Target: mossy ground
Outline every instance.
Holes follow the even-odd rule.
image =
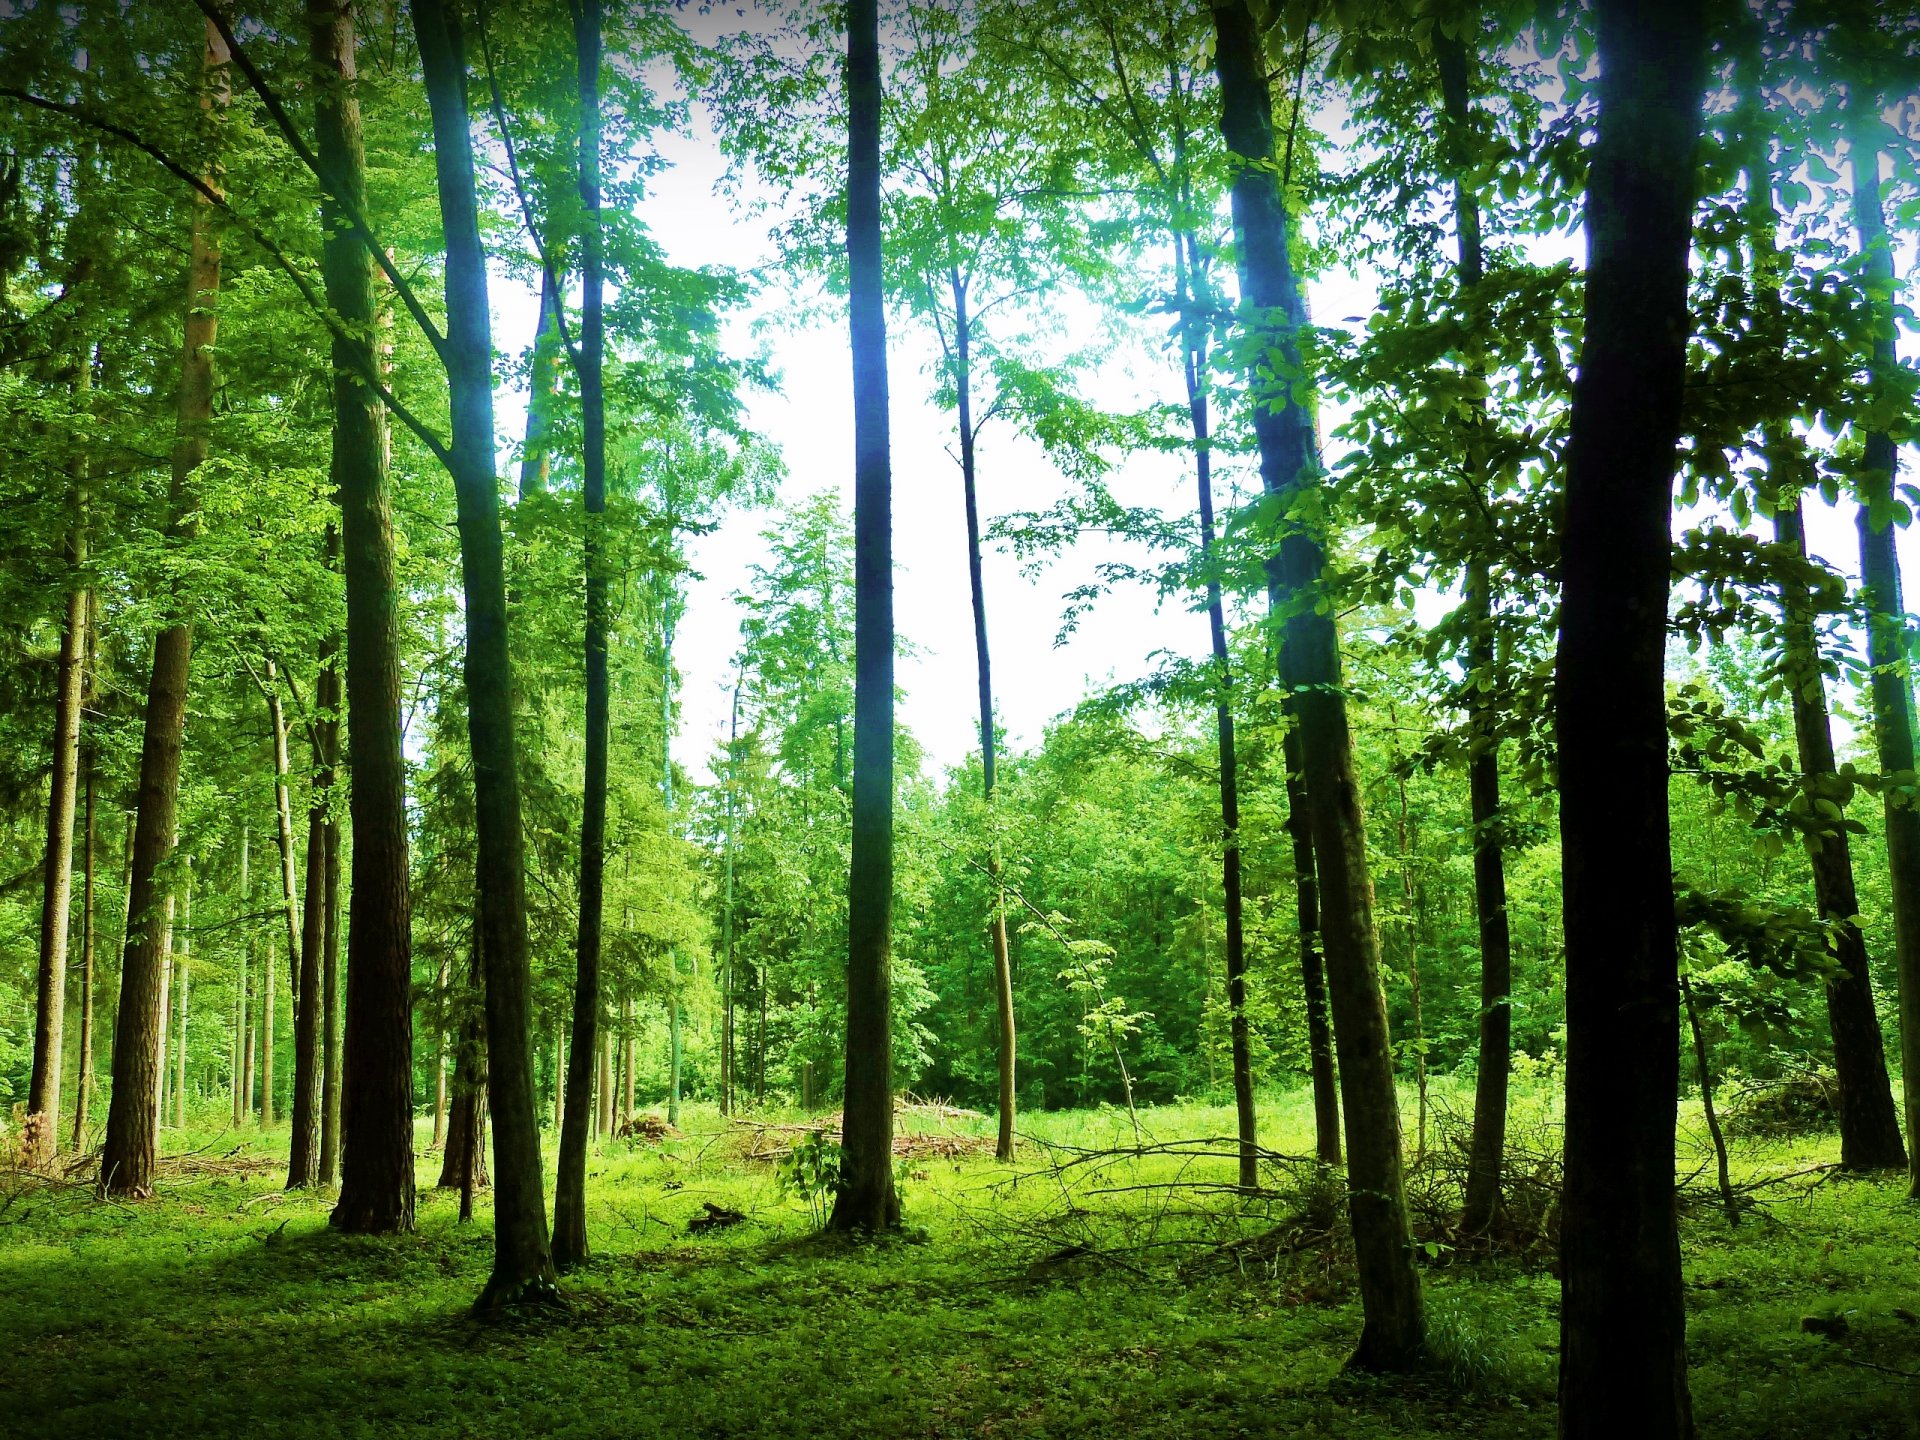
[[[1551,1437],[1558,1281],[1498,1260],[1462,1263],[1443,1249],[1425,1273],[1441,1364],[1431,1376],[1391,1381],[1341,1373],[1360,1318],[1339,1254],[1314,1247],[1269,1263],[1218,1264],[1218,1242],[1267,1230],[1288,1206],[1157,1182],[1231,1179],[1230,1162],[1159,1157],[1059,1173],[1036,1145],[1012,1168],[984,1159],[907,1161],[907,1238],[857,1246],[814,1237],[804,1204],[780,1193],[768,1166],[727,1158],[716,1114],[692,1109],[686,1137],[659,1147],[608,1143],[590,1161],[593,1262],[565,1280],[566,1310],[483,1324],[467,1315],[490,1266],[490,1212],[462,1226],[453,1195],[422,1189],[418,1234],[389,1240],[333,1234],[324,1197],[281,1194],[277,1174],[255,1173],[284,1135],[170,1135],[168,1148],[202,1156],[139,1206],[99,1205],[77,1190],[27,1190],[0,1217],[0,1434],[25,1436],[1186,1436]],[[1920,1382],[1888,1371],[1920,1372],[1920,1287],[1920,1215],[1900,1181],[1809,1177],[1762,1192],[1767,1203],[1734,1228],[1708,1206],[1690,1207],[1684,1228],[1694,1402],[1702,1435],[1730,1440],[1920,1436]],[[1033,1115],[1024,1128],[1051,1142],[1098,1147],[1131,1139],[1125,1113]],[[1190,1106],[1142,1112],[1142,1125],[1158,1140],[1228,1133],[1231,1112]],[[1784,1173],[1834,1158],[1832,1140],[1744,1148],[1741,1174]],[[1261,1118],[1275,1150],[1307,1151],[1311,1119],[1301,1096],[1275,1097]],[[707,1200],[745,1212],[747,1222],[695,1239],[685,1228]],[[1802,1331],[1806,1315],[1847,1319],[1838,1338]]]

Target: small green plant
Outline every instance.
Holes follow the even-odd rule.
[[[824,1128],[807,1132],[777,1165],[776,1177],[782,1195],[804,1199],[816,1227],[825,1227],[830,1203],[840,1184],[842,1148],[839,1142],[830,1138]]]

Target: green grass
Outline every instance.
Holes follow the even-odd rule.
[[[1012,1168],[981,1158],[908,1161],[908,1239],[854,1247],[811,1236],[803,1202],[781,1194],[768,1166],[731,1159],[716,1114],[693,1108],[686,1137],[658,1149],[610,1143],[590,1160],[593,1262],[566,1280],[567,1311],[484,1325],[466,1314],[490,1266],[490,1213],[461,1226],[453,1196],[422,1190],[417,1235],[376,1240],[333,1235],[324,1198],[283,1195],[266,1164],[285,1136],[188,1134],[169,1141],[201,1153],[147,1204],[101,1205],[77,1191],[28,1189],[0,1217],[0,1434],[27,1436],[405,1435],[720,1436],[1552,1436],[1557,1280],[1500,1262],[1434,1264],[1425,1275],[1438,1363],[1430,1376],[1380,1381],[1341,1374],[1360,1317],[1343,1260],[1322,1247],[1242,1265],[1220,1263],[1220,1242],[1266,1231],[1289,1205],[1164,1184],[1231,1179],[1230,1161],[1164,1156],[1056,1173],[1036,1145]],[[1920,1383],[1868,1367],[1920,1372],[1920,1328],[1894,1312],[1920,1308],[1920,1218],[1898,1182],[1807,1178],[1774,1188],[1737,1229],[1707,1206],[1690,1206],[1684,1228],[1695,1408],[1703,1436],[1747,1439],[1920,1436]],[[1028,1116],[1024,1130],[1054,1144],[1098,1147],[1132,1140],[1124,1110]],[[1195,1106],[1141,1111],[1141,1125],[1158,1140],[1230,1133],[1230,1110]],[[1263,1134],[1277,1151],[1307,1153],[1312,1120],[1304,1096],[1283,1095],[1264,1107]],[[1781,1173],[1834,1158],[1831,1140],[1742,1149],[1741,1175]],[[744,1211],[747,1223],[698,1239],[685,1229],[705,1200]],[[1840,1339],[1801,1332],[1807,1314],[1847,1316]],[[1697,1164],[1683,1115],[1683,1175]]]

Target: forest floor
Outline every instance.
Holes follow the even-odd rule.
[[[0,1179],[0,1434],[15,1436],[981,1436],[1551,1437],[1558,1291],[1545,1250],[1471,1262],[1437,1238],[1426,1248],[1426,1292],[1439,1361],[1433,1374],[1405,1380],[1343,1374],[1360,1318],[1341,1241],[1298,1215],[1327,1209],[1302,1167],[1273,1163],[1274,1195],[1253,1201],[1225,1191],[1232,1162],[1152,1147],[1231,1132],[1231,1111],[1187,1106],[1140,1112],[1148,1154],[1094,1159],[1085,1152],[1136,1143],[1125,1111],[1034,1115],[1016,1166],[932,1142],[902,1162],[909,1229],[904,1239],[854,1246],[816,1237],[805,1200],[781,1189],[768,1162],[742,1157],[757,1136],[689,1106],[686,1135],[659,1143],[608,1142],[589,1162],[593,1261],[565,1280],[566,1309],[484,1324],[466,1313],[490,1268],[490,1214],[483,1191],[475,1223],[459,1224],[457,1196],[422,1188],[418,1233],[399,1239],[344,1238],[328,1230],[325,1198],[279,1190],[285,1133],[172,1132],[158,1198],[135,1206],[94,1202],[85,1189]],[[1920,1213],[1898,1179],[1859,1180],[1818,1169],[1762,1188],[1737,1227],[1707,1200],[1689,1200],[1683,1225],[1693,1402],[1702,1437],[1920,1437]],[[1751,1182],[1806,1172],[1835,1158],[1836,1141],[1818,1138],[1737,1149],[1735,1179]],[[1311,1120],[1302,1096],[1278,1096],[1263,1109],[1266,1143],[1290,1155],[1310,1150]],[[696,1237],[687,1228],[709,1201],[746,1218]],[[924,1127],[941,1134],[985,1135],[989,1122],[956,1118]],[[1705,1161],[1683,1116],[1683,1178]],[[422,1156],[422,1186],[432,1186],[439,1162]]]

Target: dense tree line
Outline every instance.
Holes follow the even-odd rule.
[[[892,1095],[910,1087],[994,1107],[1009,1159],[1018,1108],[1231,1096],[1241,1188],[1260,1184],[1259,1087],[1310,1086],[1322,1163],[1344,1167],[1371,1369],[1417,1367],[1427,1340],[1403,1175],[1428,1142],[1431,1076],[1474,1077],[1464,1238],[1496,1225],[1513,1065],[1565,1078],[1562,1433],[1690,1432],[1673,1177],[1682,1084],[1830,1063],[1848,1168],[1920,1166],[1920,851],[1910,650],[1896,543],[1917,493],[1898,478],[1916,390],[1896,272],[1909,253],[1920,32],[1904,6],[1603,3],[1578,7],[867,0],[699,16],[636,2],[198,4],[198,11],[19,4],[0,26],[0,402],[7,417],[0,766],[0,1071],[30,1160],[97,1147],[103,1194],[148,1197],[167,1129],[204,1112],[293,1129],[289,1186],[338,1186],[337,1227],[385,1234],[413,1227],[415,1117],[430,1110],[447,1186],[495,1193],[490,1309],[546,1300],[586,1253],[585,1155],[650,1099],[845,1109],[834,1229],[895,1226]],[[699,111],[772,222],[787,283],[845,299],[854,397],[852,502],[780,494],[781,456],[746,418],[766,370],[722,341],[753,289],[740,275],[671,264],[647,226],[657,141]],[[890,408],[889,329],[931,339],[930,398],[952,422],[979,746],[938,775],[896,716]],[[1045,569],[1092,533],[1118,557],[1066,598],[1066,622],[1134,584],[1193,614],[1191,658],[1156,656],[1019,749],[999,729],[988,546]],[[740,606],[728,739],[699,780],[673,760],[690,537],[749,507],[773,515]],[[992,515],[981,501],[1004,434],[1059,473],[1058,502]],[[540,296],[529,353],[496,354],[491,303],[504,282]],[[1309,318],[1309,284],[1342,267],[1376,282],[1368,316]],[[1854,509],[1860,561],[1810,552],[1808,517]],[[1123,476],[1143,456],[1179,467],[1181,500],[1145,504]],[[1053,320],[1065,294],[1102,316],[1098,351],[1076,353]],[[1122,355],[1159,378],[1122,405],[1101,363]],[[525,432],[503,435],[499,396],[526,396]],[[542,1154],[552,1129],[558,1166],[550,1232]]]

